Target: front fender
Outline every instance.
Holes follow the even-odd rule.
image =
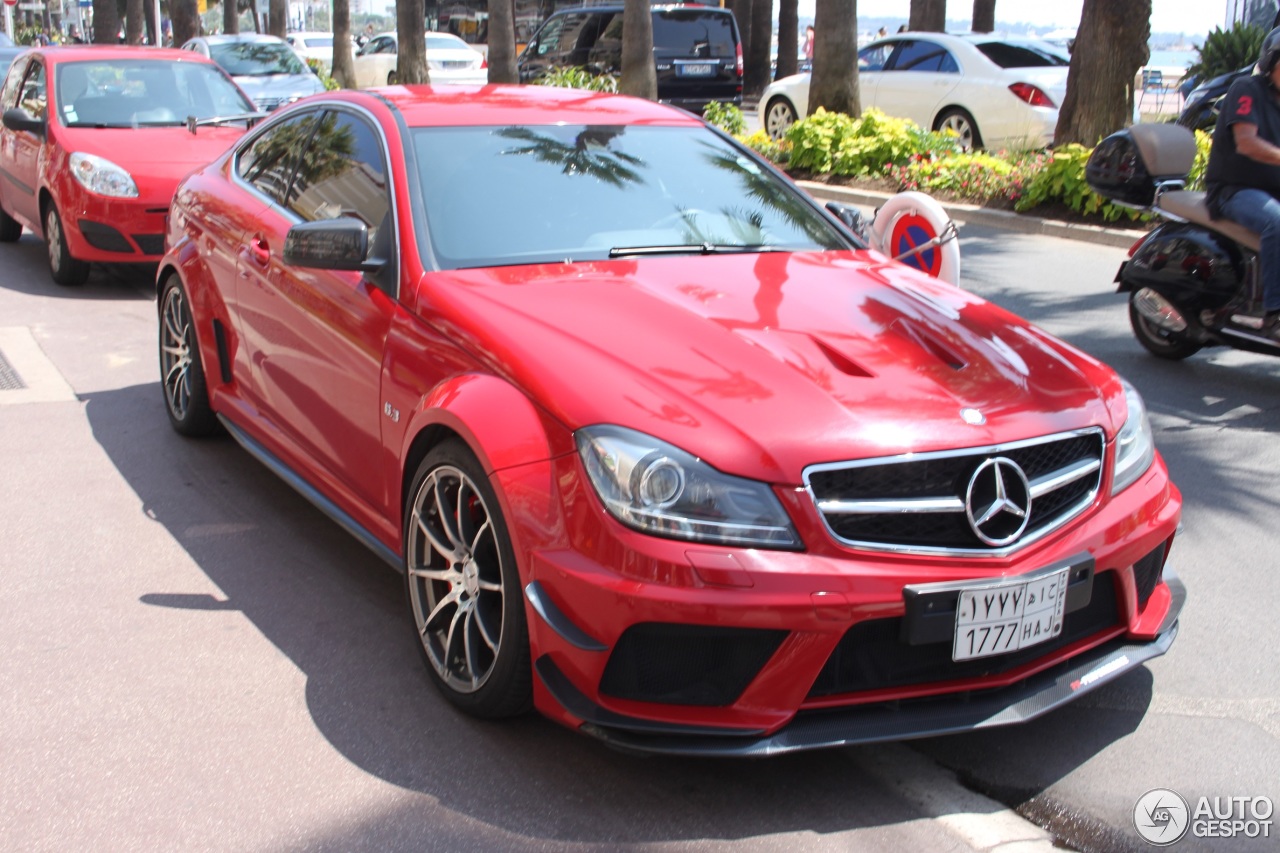
[[[1193,311],[1219,308],[1238,292],[1246,276],[1250,253],[1225,236],[1194,223],[1177,223],[1165,222],[1154,229],[1133,254],[1120,273],[1120,292],[1133,292],[1145,287],[1154,289],[1173,301]]]

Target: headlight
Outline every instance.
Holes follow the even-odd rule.
[[[113,197],[132,198],[139,195],[137,186],[129,173],[119,166],[104,158],[90,154],[77,152],[70,155],[69,161],[72,173],[79,183],[88,190],[97,194]]]
[[[1113,495],[1118,493],[1136,481],[1153,463],[1155,451],[1152,431],[1142,398],[1131,384],[1122,379],[1128,410],[1127,420],[1119,432],[1116,442],[1116,464],[1112,490]]]
[[[721,473],[695,457],[667,443],[631,429],[604,425],[580,429],[575,435],[578,450],[592,484],[610,514],[629,527],[660,537],[732,546],[798,549],[801,543],[781,505],[767,485]]]

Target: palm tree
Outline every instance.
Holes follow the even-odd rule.
[[[426,58],[425,35],[425,0],[397,0],[396,5],[397,49],[397,65],[396,69],[397,81],[402,84],[424,84],[430,82],[429,74]]]
[[[493,83],[519,83],[516,61],[516,50],[513,0],[489,0],[488,39],[488,82]]]
[[[989,33],[994,31],[995,25],[995,12],[996,0],[974,0],[973,7],[971,30],[976,33]]]
[[[355,80],[351,37],[350,6],[349,0],[332,0],[332,12],[333,52],[330,72],[333,79],[343,88],[355,88]]]
[[[1069,68],[1066,94],[1060,113],[1054,139],[1055,147],[1072,142],[1093,146],[1103,137],[1129,124],[1132,119],[1136,78],[1139,70],[1148,60],[1152,0],[1084,0],[1081,19]]]
[[[142,41],[145,20],[143,0],[127,0],[125,39],[127,45],[140,45]]]
[[[946,0],[911,0],[908,28],[913,31],[941,32],[945,31]]]
[[[770,78],[770,55],[772,36],[772,0],[761,0],[752,3],[749,24],[751,32],[749,47],[744,50],[744,96],[757,96],[762,93]]]
[[[120,21],[116,0],[93,0],[93,42],[99,44],[117,44]],[[194,13],[194,0],[191,0],[192,9]]]
[[[816,0],[814,55],[807,111],[811,115],[820,107],[858,117],[861,112],[856,61],[850,59],[857,56],[857,17],[856,0]]]
[[[239,22],[240,10],[238,0],[222,0],[223,8],[223,32],[226,34],[239,34]]]
[[[652,10],[650,0],[624,0],[622,54],[621,75],[619,83],[619,92],[651,100],[657,100],[656,68],[653,53]]]
[[[778,48],[775,72],[775,80],[796,74],[798,70],[798,0],[779,0]]]
[[[287,0],[269,0],[268,34],[284,39],[287,33],[287,23],[288,7]]]

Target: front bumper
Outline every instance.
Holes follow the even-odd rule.
[[[136,198],[118,199],[95,196],[83,191],[74,191],[71,196],[58,202],[68,245],[72,256],[80,260],[104,263],[157,263],[163,255],[165,228],[168,211],[168,199],[154,198]]]
[[[571,684],[548,657],[540,660],[534,669],[541,682],[563,707],[582,720],[581,731],[622,749],[648,753],[735,757],[757,757],[805,750],[937,736],[1030,721],[1073,700],[1167,652],[1178,632],[1178,616],[1185,600],[1185,588],[1170,566],[1164,568],[1164,580],[1172,596],[1165,622],[1154,640],[1143,642],[1117,638],[1008,687],[838,709],[800,711],[792,722],[772,734],[706,726],[665,724],[615,713],[594,704]]]

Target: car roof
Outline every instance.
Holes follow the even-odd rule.
[[[121,45],[56,45],[52,46],[31,48],[32,52],[45,56],[53,64],[65,62],[110,59],[158,60],[211,63],[210,59],[201,55],[179,49]]]
[[[374,95],[357,89],[330,92],[328,97],[365,102],[372,98],[388,101],[400,111],[409,127],[538,125],[563,124],[681,125],[697,127],[704,125],[701,119],[687,112],[651,101],[620,95],[593,93],[559,87],[504,85],[446,86],[380,86]]]
[[[684,4],[676,3],[653,3],[651,9],[655,12],[675,11],[702,12],[733,15],[732,11],[726,8],[695,3]],[[624,11],[624,6],[620,4],[591,4],[579,6],[558,8],[555,14],[590,12],[598,12],[619,13]]]
[[[203,42],[210,45],[236,43],[271,43],[286,44],[282,39],[269,35],[253,33],[242,33],[238,34],[219,34],[196,37],[190,40]]]

